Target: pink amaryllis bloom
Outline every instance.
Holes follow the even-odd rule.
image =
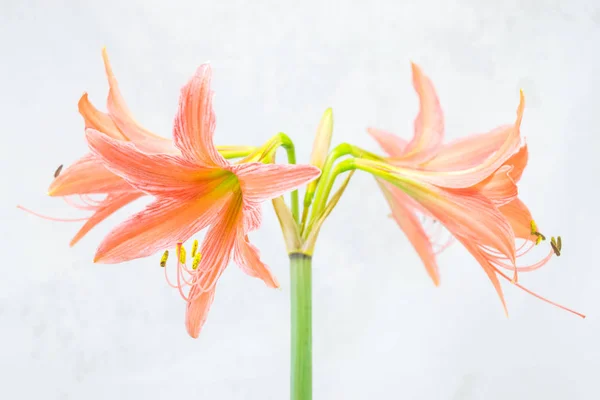
[[[235,262],[248,274],[260,278],[270,287],[278,287],[277,282],[266,265],[261,261],[258,250],[248,240],[248,233],[258,228],[261,222],[260,203],[295,189],[319,176],[320,169],[306,165],[281,165],[246,162],[231,164],[220,155],[213,143],[215,123],[210,86],[211,72],[209,65],[202,65],[182,90],[174,127],[174,144],[178,150],[178,154],[150,153],[134,144],[119,140],[89,128],[86,133],[92,154],[102,160],[106,168],[122,178],[135,189],[154,196],[155,200],[142,211],[134,215],[110,232],[98,248],[94,261],[102,263],[116,263],[152,255],[165,249],[177,247],[178,280],[176,285],[187,302],[186,328],[192,337],[198,336],[212,301],[217,280],[228,264],[232,255]],[[200,250],[202,258],[196,268],[185,267],[185,257],[181,257],[181,244],[204,228],[209,228]],[[181,289],[186,286],[191,286],[187,294]],[[188,274],[187,278],[180,275],[182,269]]]
[[[435,249],[435,240],[427,233],[418,217],[422,215],[439,221],[469,251],[482,267],[492,282],[506,311],[506,306],[498,275],[533,295],[559,307],[567,309],[522,287],[517,281],[519,272],[532,271],[545,265],[556,252],[552,247],[539,261],[528,265],[518,265],[518,261],[545,237],[539,231],[528,208],[518,197],[518,184],[528,160],[527,147],[520,136],[520,127],[524,109],[524,99],[522,91],[515,123],[502,126],[484,134],[479,134],[443,145],[444,125],[443,113],[433,85],[417,65],[412,64],[413,84],[420,100],[420,110],[414,124],[414,136],[410,143],[386,131],[370,128],[369,132],[389,156],[390,167],[370,166],[384,171],[391,179],[377,179],[391,208],[392,216],[415,248],[434,283],[439,285],[439,274],[435,255],[446,246]],[[512,276],[505,274],[502,269],[510,271]]]
[[[48,189],[48,195],[56,197],[61,197],[70,205],[78,209],[92,212],[85,218],[63,219],[44,216],[21,207],[25,210],[44,218],[61,221],[86,221],[69,244],[73,246],[93,228],[116,211],[146,194],[138,190],[107,169],[99,158],[90,153],[85,155],[56,176]],[[120,91],[105,48],[102,53],[109,89],[107,104],[107,113],[101,112],[89,101],[87,93],[83,94],[78,103],[78,109],[85,122],[85,128],[94,129],[116,140],[134,143],[139,149],[150,152],[176,153],[177,151],[170,140],[159,136],[142,127],[133,117]],[[77,196],[79,201],[72,198]]]

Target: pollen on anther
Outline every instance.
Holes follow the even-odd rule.
[[[195,257],[198,249],[198,240],[194,240],[193,243],[192,248],[191,257]]]
[[[169,253],[166,249],[162,256],[160,262],[160,266],[164,268],[166,265],[168,258]]]
[[[202,257],[201,253],[196,253],[198,254],[195,254],[192,265],[192,269],[195,270],[198,268],[199,262],[200,262]]]
[[[186,254],[186,250],[184,246],[182,244],[179,249],[179,260],[181,264],[186,264],[186,258],[187,260]]]
[[[560,249],[558,244],[555,238],[553,236],[551,239],[551,246],[553,250],[556,255],[556,256],[560,256]]]

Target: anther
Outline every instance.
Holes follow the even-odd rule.
[[[198,240],[194,240],[193,242],[191,256],[194,257],[196,256],[196,254],[198,247]]]
[[[560,252],[562,249],[562,243],[561,236],[557,236],[557,247]]]
[[[556,240],[553,236],[551,239],[551,246],[553,250],[556,255],[556,256],[560,256],[560,249]]]
[[[201,257],[202,259],[201,253],[197,253],[194,258],[193,261],[192,265],[192,269],[195,270],[198,268],[199,262],[201,261]]]
[[[166,249],[162,256],[160,262],[160,266],[164,268],[166,265],[168,258],[169,253]]]
[[[57,178],[60,174],[63,167],[63,164],[61,164],[61,166],[60,164],[56,170],[55,170],[54,174],[54,178]]]
[[[179,259],[181,264],[186,264],[186,251],[184,246],[182,244],[179,248]]]

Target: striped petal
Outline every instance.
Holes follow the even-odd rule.
[[[53,180],[48,189],[49,196],[63,196],[75,194],[102,194],[116,192],[129,192],[133,190],[132,186],[115,174],[107,169],[100,158],[92,154],[88,154],[67,168],[63,170],[61,174]]]
[[[439,272],[432,244],[428,236],[415,213],[410,205],[411,198],[398,188],[388,183],[378,180],[378,183],[383,192],[392,212],[392,216],[400,228],[402,229],[422,260],[427,272],[437,287],[440,282]]]
[[[232,166],[232,171],[238,177],[242,191],[245,200],[256,203],[272,199],[297,188],[317,178],[320,174],[320,170],[314,166],[306,165],[273,164],[251,163],[245,163]]]
[[[174,142],[186,159],[200,165],[224,167],[229,164],[218,152],[213,142],[213,138],[215,126],[215,117],[212,105],[212,93],[210,89],[211,71],[209,64],[204,64],[198,68],[195,74],[186,85],[182,88],[179,102],[179,106],[174,125]]]

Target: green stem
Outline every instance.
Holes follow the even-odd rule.
[[[347,168],[341,171],[337,168],[339,164],[334,168],[335,162],[340,158],[347,155],[355,157],[362,157],[373,160],[383,160],[380,156],[367,151],[357,146],[346,143],[342,143],[334,148],[329,154],[322,169],[322,173],[314,193],[314,202],[312,205],[312,210],[311,219],[309,223],[309,228],[324,208],[335,179],[339,173],[347,171],[354,168]],[[313,198],[312,193],[310,197],[305,196],[304,202],[305,210],[311,205]],[[304,230],[305,225],[303,223],[301,231],[303,235],[310,230]],[[346,163],[345,166],[347,167],[352,163]]]
[[[290,253],[291,308],[291,400],[312,400],[312,287],[311,268],[312,260],[310,256],[300,253]]]

